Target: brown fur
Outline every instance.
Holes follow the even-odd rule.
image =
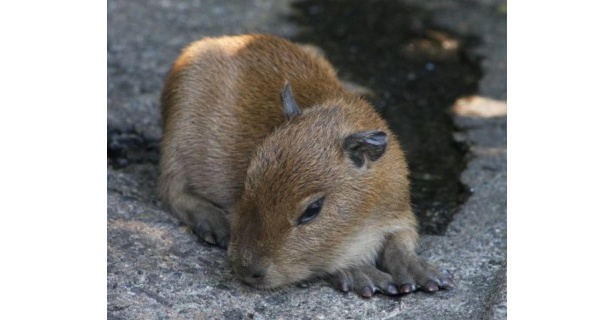
[[[276,37],[263,35],[245,35],[233,37],[204,38],[185,49],[172,68],[162,95],[164,126],[160,167],[159,194],[174,214],[206,241],[226,246],[230,232],[229,253],[231,264],[240,278],[253,286],[264,288],[278,287],[315,276],[328,274],[341,281],[336,275],[346,270],[345,276],[354,275],[355,287],[363,285],[383,289],[386,281],[402,285],[414,281],[419,286],[427,287],[426,281],[434,281],[441,287],[446,287],[447,280],[427,266],[414,273],[406,264],[422,263],[414,252],[418,237],[415,217],[410,208],[408,169],[397,139],[383,120],[368,103],[346,89],[321,53]],[[374,130],[386,133],[388,143],[382,157],[358,167],[342,147],[344,139],[354,133]],[[287,80],[302,111],[288,120],[284,117],[280,92]],[[321,212],[313,221],[303,224],[296,223],[309,204],[323,196],[325,200]],[[366,283],[357,280],[357,273],[366,275],[373,280]],[[377,260],[383,264],[384,273],[372,270]],[[404,257],[394,257],[401,252]]]

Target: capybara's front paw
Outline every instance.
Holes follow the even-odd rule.
[[[329,280],[331,284],[343,292],[347,292],[353,290],[363,297],[368,298],[372,297],[374,293],[379,292],[388,295],[397,295],[399,292],[390,274],[378,270],[375,266],[369,265],[348,269],[338,272],[330,276]]]
[[[385,259],[384,264],[384,268],[390,272],[397,287],[400,293],[407,293],[419,290],[430,292],[434,292],[443,289],[452,289],[455,285],[451,275],[447,272],[441,272],[434,266],[421,259],[416,254],[408,256],[399,256],[392,259]]]

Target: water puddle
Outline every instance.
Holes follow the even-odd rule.
[[[477,61],[473,61],[464,50],[476,40],[459,36],[429,24],[431,12],[396,0],[382,1],[352,1],[304,0],[294,4],[295,13],[291,18],[299,27],[300,32],[295,41],[314,44],[324,50],[327,57],[337,69],[340,77],[371,89],[376,94],[370,100],[388,121],[392,129],[400,138],[411,169],[412,197],[415,212],[419,218],[422,232],[428,234],[443,234],[456,211],[469,195],[468,188],[460,182],[460,175],[467,164],[467,146],[454,140],[453,133],[458,131],[447,111],[458,98],[477,92],[481,71]]]

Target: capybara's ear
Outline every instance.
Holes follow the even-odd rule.
[[[294,97],[293,94],[290,83],[286,81],[283,88],[281,92],[281,96],[283,105],[283,111],[286,119],[289,120],[296,115],[300,113],[300,110]]]
[[[344,138],[342,146],[347,155],[357,167],[361,168],[367,164],[377,161],[382,156],[386,150],[387,144],[387,136],[386,132],[373,130],[371,131],[366,131],[354,133]]]

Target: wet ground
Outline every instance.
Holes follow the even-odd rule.
[[[447,111],[459,97],[476,93],[481,73],[478,62],[466,53],[473,39],[456,35],[452,32],[431,26],[430,11],[398,1],[341,1],[307,0],[296,3],[294,7],[298,9],[292,19],[300,26],[300,33],[296,40],[315,44],[325,51],[329,60],[337,67],[340,77],[370,88],[376,95],[370,100],[385,117],[395,133],[399,136],[410,166],[413,204],[424,234],[443,234],[453,215],[468,196],[468,188],[460,182],[460,174],[466,168],[467,146],[453,139],[453,134],[457,129]]]

